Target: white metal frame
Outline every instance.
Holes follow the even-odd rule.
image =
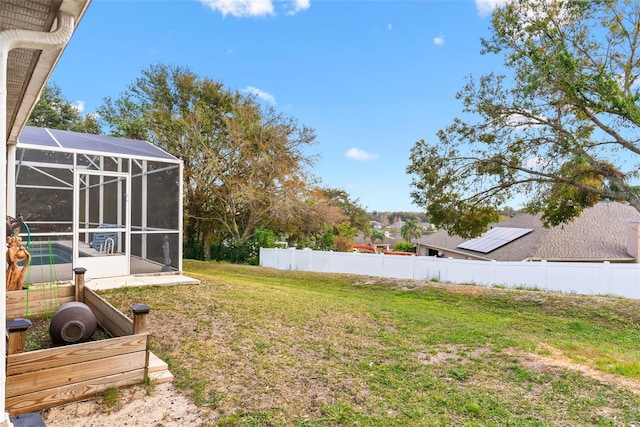
[[[179,207],[177,214],[177,227],[169,229],[149,227],[147,220],[147,197],[151,196],[148,189],[149,175],[177,168],[177,182],[183,183],[183,163],[178,159],[172,159],[144,156],[134,156],[126,154],[93,151],[82,149],[66,149],[61,146],[56,147],[44,146],[19,142],[18,149],[54,152],[72,155],[71,163],[60,164],[44,162],[24,161],[22,157],[17,158],[15,170],[17,174],[22,167],[27,167],[53,180],[53,186],[28,185],[20,184],[20,188],[36,188],[58,189],[62,191],[73,191],[73,201],[77,200],[76,193],[79,183],[75,178],[78,173],[86,173],[90,171],[95,174],[106,176],[121,173],[128,176],[128,182],[130,187],[127,191],[128,197],[132,197],[132,188],[134,179],[142,178],[142,193],[135,197],[141,197],[140,201],[142,212],[141,222],[139,226],[132,223],[132,215],[128,223],[129,241],[127,242],[130,246],[135,236],[141,235],[141,247],[136,246],[135,256],[140,256],[144,261],[157,262],[147,258],[147,238],[152,235],[161,235],[165,234],[178,237],[177,242],[172,248],[172,252],[177,253],[176,258],[172,257],[176,271],[182,271],[182,263],[183,249],[182,245],[183,215],[182,207],[183,193],[183,185],[178,185],[175,189]],[[76,241],[79,225],[74,224],[69,232],[32,232],[30,237],[43,238],[48,236],[67,237]],[[72,183],[61,182],[56,186],[59,180],[46,172],[43,168],[59,168],[68,169],[72,174]],[[112,171],[108,172],[102,171],[103,165],[103,159],[108,157],[117,159],[119,172]],[[149,162],[165,163],[167,167],[151,170],[147,166]],[[76,257],[74,261],[73,267],[82,267],[87,257]],[[133,247],[127,246],[129,258],[129,272],[131,272],[131,259]],[[81,166],[80,157],[90,160],[90,165]],[[87,276],[97,277],[98,271],[88,272]],[[73,211],[73,218],[79,218],[77,211]],[[133,209],[134,200],[130,200],[130,209]],[[15,198],[15,192],[11,196]]]
[[[129,254],[131,250],[131,182],[130,173],[124,172],[89,170],[80,170],[76,169],[74,173],[73,242],[72,262],[75,267],[83,267],[87,269],[88,278],[95,277],[123,276],[130,274],[130,261]],[[105,177],[124,178],[125,188],[122,188],[122,182],[118,182],[118,204],[117,209],[118,219],[115,227],[101,227],[100,232],[108,232],[125,233],[124,246],[122,240],[118,238],[118,245],[113,255],[92,257],[79,257],[79,248],[80,234],[84,232],[87,237],[91,233],[96,232],[96,228],[92,228],[80,225],[80,187],[81,175],[98,176],[100,180],[99,221],[103,222],[103,213],[104,201],[103,186]],[[86,189],[85,209],[88,209],[91,202],[89,198],[88,187]],[[121,218],[124,207],[125,217]],[[126,206],[121,206],[123,199]],[[86,210],[84,218],[88,217]]]

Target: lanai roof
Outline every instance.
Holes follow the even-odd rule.
[[[116,155],[120,157],[178,162],[178,159],[149,142],[103,135],[88,134],[76,132],[26,126],[18,140],[18,147],[29,148],[39,148],[56,151],[99,154],[108,155]]]

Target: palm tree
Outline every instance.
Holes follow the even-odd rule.
[[[404,224],[401,228],[401,234],[404,240],[411,243],[414,237],[419,238],[422,233],[417,219],[407,219]]]

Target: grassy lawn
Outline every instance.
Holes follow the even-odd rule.
[[[550,293],[353,276],[280,271],[257,267],[184,261],[185,273],[202,281],[200,286],[126,288],[100,293],[125,314],[132,303],[146,303],[152,307],[149,323],[152,351],[169,364],[177,385],[199,405],[210,408],[213,425],[228,426],[583,426],[627,426],[640,424],[640,301]]]

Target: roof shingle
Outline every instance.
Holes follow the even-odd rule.
[[[416,239],[415,243],[436,249],[452,251],[474,257],[503,261],[519,261],[529,259],[568,260],[595,260],[628,261],[633,258],[627,253],[628,222],[640,222],[640,213],[630,205],[616,202],[599,202],[593,207],[584,210],[580,216],[570,223],[550,228],[544,228],[539,215],[522,214],[495,224],[492,226],[523,228],[533,228],[532,232],[486,254],[457,248],[458,244],[468,240],[455,236],[450,236],[445,230]]]

